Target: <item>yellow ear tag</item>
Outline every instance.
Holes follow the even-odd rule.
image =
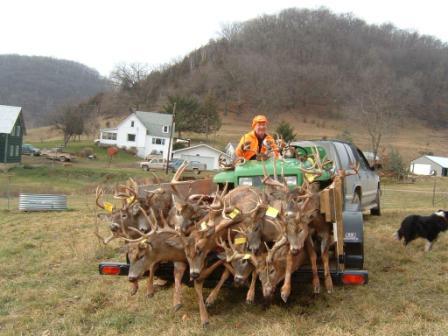
[[[247,260],[251,258],[251,254],[245,254],[242,259],[245,260]]]
[[[207,223],[205,221],[201,223],[200,226],[200,231],[207,231],[208,229]]]
[[[234,243],[234,244],[238,245],[246,243],[246,241],[247,241],[245,237],[241,237],[239,238],[235,238]]]
[[[134,200],[134,196],[130,196],[132,197],[128,197],[126,200],[127,204],[131,204]]]
[[[272,207],[270,207],[270,205],[266,211],[266,216],[273,218],[276,218],[279,212],[276,208]]]
[[[235,208],[229,215],[230,218],[233,219],[241,212],[239,210]]]
[[[111,213],[113,212],[114,206],[113,204],[108,202],[104,202],[103,204],[104,208],[107,212]]]

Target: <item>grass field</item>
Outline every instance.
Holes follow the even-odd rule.
[[[332,294],[311,295],[311,286],[296,286],[288,304],[283,304],[279,297],[268,307],[264,307],[258,292],[255,305],[249,306],[244,303],[245,292],[241,289],[225,288],[216,303],[209,311],[211,323],[207,331],[201,328],[194,290],[184,286],[184,307],[174,314],[171,309],[172,287],[161,288],[152,299],[146,299],[143,289],[132,298],[128,294],[129,287],[126,278],[98,276],[97,263],[107,259],[122,259],[118,242],[106,247],[101,246],[93,235],[95,212],[93,195],[85,189],[100,177],[89,176],[80,182],[79,188],[69,196],[70,211],[59,213],[20,213],[16,211],[0,210],[0,234],[3,238],[0,248],[0,262],[2,266],[0,280],[0,335],[183,335],[199,334],[226,335],[446,335],[448,306],[448,266],[447,235],[442,235],[431,253],[423,253],[424,241],[416,241],[406,248],[392,239],[392,235],[405,215],[412,213],[428,213],[438,208],[447,208],[448,194],[448,179],[437,178],[436,206],[432,206],[433,178],[420,179],[414,184],[396,184],[391,181],[384,181],[382,200],[383,213],[381,217],[365,216],[365,265],[369,272],[370,284],[360,287],[337,287]],[[17,210],[17,198],[11,199],[11,207]],[[28,183],[24,176],[22,181],[17,177],[19,186]]]

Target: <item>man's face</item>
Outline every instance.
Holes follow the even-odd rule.
[[[267,127],[266,123],[257,123],[254,128],[254,130],[258,137],[263,137],[266,133]]]

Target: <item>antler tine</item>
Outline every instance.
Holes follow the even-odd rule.
[[[129,179],[134,191],[138,194],[138,185],[136,181],[131,177],[130,179],[129,177]]]
[[[163,211],[161,210],[160,209],[160,214],[163,225],[163,227],[162,228],[158,228],[158,232],[165,232],[174,234],[178,236],[182,236],[182,233],[178,231],[177,231],[171,227],[170,227],[168,223],[163,215]]]
[[[230,229],[228,229],[227,233],[229,245],[232,250],[232,251],[236,251],[235,245],[232,242]]]
[[[188,166],[188,162],[186,161],[184,161],[180,167],[178,169],[174,175],[171,181],[172,185],[180,182],[178,181],[180,177],[183,173],[187,167]]]
[[[144,209],[140,206],[139,207],[139,208],[142,213],[149,224],[151,228],[151,233],[156,231],[157,227],[156,223],[153,222],[149,217]]]
[[[262,165],[264,177],[263,183],[264,182],[268,179],[269,179],[269,176],[266,169],[265,161],[264,159],[260,160],[262,161]]]
[[[224,197],[228,190],[228,182],[226,182],[224,186],[223,190],[220,195],[221,198]]]
[[[125,238],[129,238],[129,237],[124,226],[123,216],[120,215],[120,225],[121,231],[123,235],[122,237]]]
[[[104,209],[106,208],[104,206],[102,202],[100,205],[99,200],[100,198],[103,194],[103,189],[98,185],[96,189],[96,205],[101,208]]]

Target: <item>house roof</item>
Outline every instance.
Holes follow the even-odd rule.
[[[21,107],[12,106],[0,105],[0,133],[3,133],[10,134],[15,124],[17,119],[19,116],[22,109]]]
[[[150,136],[151,135],[162,137],[168,137],[171,135],[168,133],[163,133],[163,126],[171,126],[172,120],[172,115],[167,113],[152,112],[136,111],[135,114],[136,116],[149,132]]]
[[[229,158],[229,156],[225,153],[221,151],[206,144],[200,144],[198,145],[197,145],[181,149],[180,149],[173,151],[173,154],[176,153],[188,151],[192,149],[195,149],[199,147],[204,147],[208,148],[212,150]]]
[[[448,168],[448,157],[431,156],[427,155],[425,157],[439,165],[444,168]]]

